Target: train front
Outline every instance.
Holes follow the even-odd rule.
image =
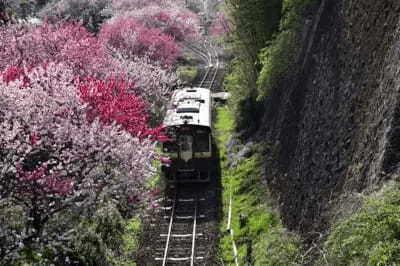
[[[169,162],[164,161],[162,164],[162,172],[168,183],[199,182],[208,182],[210,179],[210,169],[212,169],[212,143],[211,120],[211,97],[210,90],[203,88],[185,88],[174,92],[171,103],[167,112],[164,122],[169,140],[163,144],[162,150],[164,155],[169,158]]]

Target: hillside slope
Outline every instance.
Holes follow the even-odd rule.
[[[323,232],[327,230],[336,214],[353,206],[350,203],[357,193],[371,190],[391,178],[398,168],[400,143],[398,140],[400,111],[399,107],[400,69],[400,25],[399,20],[400,2],[395,0],[382,1],[370,0],[328,0],[321,3],[319,18],[313,20],[315,32],[314,38],[306,38],[303,46],[310,44],[306,58],[300,58],[299,62],[305,62],[304,69],[301,63],[293,67],[298,69],[280,81],[280,85],[272,90],[266,102],[266,110],[259,136],[268,143],[269,151],[266,156],[266,173],[269,186],[278,200],[283,219],[288,228],[298,232],[306,239],[313,241]]]

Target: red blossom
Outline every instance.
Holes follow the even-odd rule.
[[[75,182],[73,178],[68,178],[62,177],[58,174],[47,174],[48,166],[45,164],[43,164],[32,171],[25,171],[20,163],[16,165],[17,173],[17,177],[19,182],[27,184],[37,184],[39,189],[43,193],[56,193],[64,196],[68,194],[72,193],[74,184]]]
[[[127,83],[122,80],[111,80],[105,81],[94,79],[87,79],[84,83],[80,84],[79,89],[82,100],[90,105],[90,110],[87,115],[89,120],[92,121],[97,117],[105,124],[111,124],[115,122],[133,135],[141,138],[145,138],[150,136],[159,139],[165,138],[165,136],[162,132],[161,127],[155,128],[149,128],[148,124],[149,120],[149,117],[146,110],[146,103],[139,98],[129,93]]]
[[[22,68],[17,67],[13,66],[9,66],[4,70],[6,71],[1,72],[1,75],[3,79],[7,84],[18,79],[22,76],[24,76],[24,69]]]
[[[38,143],[39,137],[36,133],[37,132],[33,132],[30,136],[30,144],[32,145],[36,145]]]

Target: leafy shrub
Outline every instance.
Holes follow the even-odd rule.
[[[328,263],[334,265],[399,265],[400,263],[400,190],[397,184],[397,186],[382,194],[371,196],[366,202],[360,211],[337,224],[333,227],[332,232],[327,241],[326,246],[328,253]]]
[[[296,58],[298,45],[298,38],[301,33],[301,27],[303,20],[303,16],[306,9],[316,1],[314,0],[283,0],[283,15],[280,26],[279,33],[271,41],[267,42],[266,47],[262,49],[260,55],[259,55],[262,66],[257,82],[258,92],[258,100],[261,100],[268,96],[271,90],[278,85],[278,81],[289,71],[291,65],[296,63]]]
[[[299,252],[299,248],[301,243],[298,238],[289,234],[282,229],[283,228],[272,228],[266,233],[261,234],[259,237],[260,241],[255,244],[254,251],[255,256],[254,260],[255,262],[254,266],[278,266],[301,265],[301,257]]]
[[[96,212],[93,218],[81,223],[78,228],[77,238],[74,241],[74,253],[81,263],[85,265],[122,265],[133,260],[133,257],[136,246],[133,244],[135,235],[138,231],[137,223],[133,223],[129,220],[125,221],[114,205],[108,204]],[[129,234],[132,239],[127,240],[126,235]]]

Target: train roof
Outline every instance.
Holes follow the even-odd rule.
[[[169,105],[164,121],[164,126],[177,126],[186,124],[191,125],[196,125],[208,127],[211,127],[211,93],[209,89],[197,87],[191,87],[175,90],[173,93],[170,105]]]

